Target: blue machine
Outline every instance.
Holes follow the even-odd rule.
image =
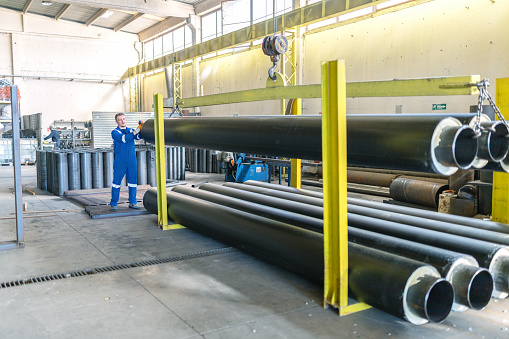
[[[228,157],[224,157],[223,163],[227,166],[222,168],[226,169],[225,181],[230,182],[244,182],[248,180],[264,181],[268,181],[270,173],[268,164],[261,161],[251,161],[247,162],[245,161],[246,155],[242,153],[238,154],[230,154]]]

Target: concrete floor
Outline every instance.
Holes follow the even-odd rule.
[[[509,300],[493,300],[485,311],[451,314],[443,323],[415,326],[381,311],[372,309],[340,318],[334,310],[322,308],[322,288],[295,275],[236,251],[155,265],[11,287],[0,289],[0,338],[78,338],[85,337],[110,338],[115,337],[138,338],[144,337],[159,338],[372,338],[394,337],[409,338],[509,338]],[[25,248],[0,252],[0,283],[47,275],[168,257],[228,247],[187,229],[162,231],[156,226],[156,215],[91,220],[82,208],[64,199],[36,189],[35,166],[22,166],[23,185],[35,190],[36,195],[23,194],[23,201],[28,203],[28,211],[77,210],[81,211],[49,213],[45,217],[25,218]],[[12,167],[0,167],[0,241],[14,240],[15,220],[4,218],[13,216],[14,204]],[[209,175],[188,175],[188,184],[208,180]]]

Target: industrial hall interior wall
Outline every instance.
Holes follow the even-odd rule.
[[[137,35],[119,32],[62,21],[35,15],[22,15],[3,9],[0,13],[0,78],[10,74],[28,76],[13,78],[14,84],[19,86],[21,97],[21,116],[42,112],[42,127],[46,128],[55,120],[91,120],[91,111],[128,111],[129,105],[128,84],[119,81],[126,72],[127,68],[137,63],[139,59],[136,48],[141,49]],[[80,81],[80,79],[95,79],[95,81]],[[57,78],[53,80],[46,77]]]
[[[507,41],[509,1],[471,0],[436,0],[379,16],[367,17],[337,26],[327,26],[303,33],[302,50],[297,60],[302,84],[320,84],[320,65],[323,60],[346,59],[346,82],[466,75],[478,74],[491,80],[490,92],[494,95],[496,90],[495,79],[507,77],[509,73],[507,58],[509,51]],[[273,65],[258,46],[255,48],[200,61],[200,81],[205,95],[265,87],[268,69]],[[347,99],[347,113],[421,113],[432,112],[432,104],[447,104],[444,113],[469,112],[469,106],[478,104],[476,96],[449,96],[443,97],[351,98]],[[249,103],[201,107],[201,115],[219,115],[280,114],[280,101],[263,101]],[[152,95],[156,92],[166,93],[164,72],[144,76],[142,83],[142,111],[152,110]],[[193,72],[191,64],[182,67],[183,98],[192,96]],[[318,114],[321,110],[320,99],[303,99],[303,114]]]

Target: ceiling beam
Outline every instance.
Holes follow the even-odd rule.
[[[203,15],[215,10],[221,8],[221,3],[225,0],[207,0],[209,1],[204,1],[196,5],[195,8],[196,15]]]
[[[116,32],[118,31],[127,25],[136,20],[144,15],[144,13],[136,13],[129,18],[114,27],[114,31]]]
[[[195,14],[194,6],[173,0],[92,0],[58,0],[59,3],[87,6],[99,8],[103,8],[150,14],[160,16],[165,18],[170,17],[179,17],[186,18],[191,14]]]
[[[27,0],[27,1],[24,6],[22,12],[24,14],[26,14],[29,8],[32,4],[34,0]]]
[[[67,5],[64,5],[60,11],[56,14],[55,19],[56,20],[58,21],[67,11],[71,6],[70,4],[65,4]]]
[[[103,15],[107,10],[106,8],[100,8],[93,16],[89,18],[85,24],[87,26],[89,26]]]
[[[144,30],[138,34],[140,41],[144,41],[174,29],[186,23],[186,18],[167,18],[167,19],[152,26]]]

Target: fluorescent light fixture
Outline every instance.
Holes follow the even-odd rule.
[[[101,14],[101,18],[105,18],[105,19],[110,17],[110,16],[114,14],[114,11],[110,10],[107,10],[102,16]]]
[[[50,6],[54,4],[50,1],[49,1],[44,0],[40,3],[45,6]]]
[[[341,15],[338,18],[338,22],[344,21],[355,18],[370,14],[374,13],[373,12],[373,7],[371,6],[365,8]]]
[[[383,9],[401,4],[407,2],[411,1],[409,0],[390,0],[376,5],[377,10]]]

